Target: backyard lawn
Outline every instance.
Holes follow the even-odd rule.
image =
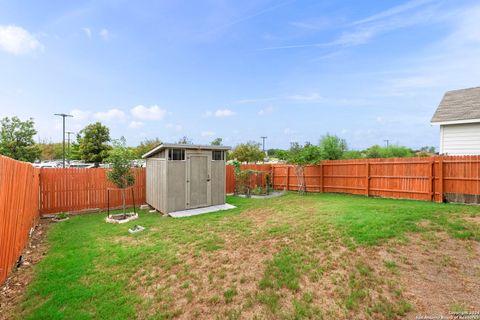
[[[449,311],[480,310],[480,207],[401,200],[378,199],[347,195],[291,193],[283,197],[264,200],[229,197],[227,202],[238,206],[234,210],[181,219],[163,217],[157,214],[142,212],[139,219],[126,225],[113,225],[104,223],[105,214],[90,214],[75,216],[67,221],[51,225],[48,234],[48,252],[42,261],[35,266],[33,280],[16,309],[7,311],[21,319],[279,319],[390,319],[440,314],[448,315]],[[133,235],[126,231],[135,224],[145,225],[146,231]]]

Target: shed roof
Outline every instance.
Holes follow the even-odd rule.
[[[446,92],[436,111],[431,120],[431,124],[446,124],[480,122],[480,87],[473,87],[475,88],[470,88],[450,91]]]
[[[181,149],[200,150],[217,150],[224,151],[229,150],[232,148],[227,146],[205,145],[181,144],[163,143],[158,146],[143,155],[142,158],[147,158],[152,155],[164,149],[171,148]]]

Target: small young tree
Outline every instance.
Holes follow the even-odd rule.
[[[112,164],[112,169],[107,172],[107,177],[117,188],[122,189],[122,202],[123,212],[125,216],[125,189],[131,186],[135,183],[135,177],[131,169],[131,165],[130,161],[134,159],[134,154],[131,149],[126,146],[126,141],[124,137],[122,137],[118,140],[113,140],[113,147],[109,154],[108,161]]]

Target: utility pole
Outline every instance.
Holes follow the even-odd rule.
[[[389,145],[389,140],[387,139],[383,141],[386,143],[386,146],[388,149]]]
[[[70,160],[70,155],[71,157],[70,150],[70,136],[71,134],[75,134],[75,132],[66,131],[68,132],[66,132],[67,136],[67,142],[68,158],[69,162]]]
[[[61,113],[63,114],[55,114],[53,115],[60,116],[61,116],[63,121],[63,139],[62,143],[63,149],[63,168],[65,168],[65,132],[65,118],[68,117],[74,117],[71,115],[65,114]]]

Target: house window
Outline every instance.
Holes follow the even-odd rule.
[[[215,150],[213,151],[212,152],[212,160],[224,160],[224,153],[223,151],[219,151]]]
[[[183,149],[169,149],[169,155],[168,159],[171,160],[185,160],[185,150]]]

